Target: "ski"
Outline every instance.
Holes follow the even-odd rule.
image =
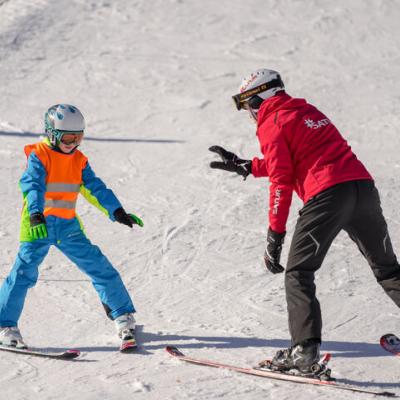
[[[129,353],[135,351],[137,348],[137,344],[135,338],[131,338],[129,339],[123,340],[120,346],[120,352],[123,353]]]
[[[184,354],[177,348],[173,346],[167,346],[166,351],[172,356],[182,361],[194,364],[218,368],[225,369],[245,374],[285,381],[304,384],[308,384],[328,387],[355,392],[363,393],[381,396],[396,397],[395,393],[384,391],[378,391],[356,386],[350,385],[332,380],[323,380],[316,378],[305,377],[291,374],[258,368],[245,368],[216,362],[209,360],[205,360],[189,357]]]
[[[80,354],[79,350],[68,349],[58,352],[49,352],[41,349],[25,348],[20,348],[9,346],[4,345],[0,345],[0,350],[14,353],[27,355],[47,358],[63,360],[71,360],[77,358]]]
[[[400,340],[396,335],[392,334],[384,334],[380,339],[380,344],[383,349],[397,356],[400,356]]]

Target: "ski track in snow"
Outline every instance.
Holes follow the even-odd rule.
[[[283,276],[266,274],[262,259],[267,228],[268,180],[243,179],[208,167],[214,156],[206,149],[217,143],[245,158],[260,155],[254,128],[245,113],[236,113],[229,96],[235,94],[242,77],[260,66],[280,70],[289,93],[310,100],[333,120],[376,179],[394,247],[400,250],[399,192],[399,61],[400,9],[397,1],[256,0],[243,1],[147,0],[58,0],[0,0],[0,200],[1,278],[6,276],[16,255],[21,203],[18,181],[25,164],[23,146],[36,140],[34,135],[42,132],[42,116],[49,105],[67,101],[81,108],[87,120],[86,140],[82,146],[97,174],[115,191],[126,209],[142,217],[146,226],[132,230],[111,222],[81,199],[77,205],[90,239],[100,247],[120,272],[137,306],[138,340],[142,344],[137,354],[119,354],[113,325],[106,317],[88,278],[54,249],[40,268],[40,282],[29,292],[20,326],[27,343],[55,351],[69,346],[84,351],[80,360],[65,362],[3,354],[0,361],[1,398],[48,400],[52,399],[115,400],[132,396],[138,399],[248,399],[270,398],[307,400],[313,398],[338,399],[339,392],[325,388],[299,386],[181,363],[165,354],[164,345],[178,345],[189,355],[250,367],[289,343]],[[377,285],[369,268],[346,234],[339,234],[316,278],[324,321],[324,350],[333,353],[332,365],[334,376],[346,378],[348,382],[400,393],[397,359],[384,353],[377,344],[381,333],[397,332],[400,325],[399,311]],[[294,197],[283,254],[284,263],[301,202]],[[357,394],[342,392],[340,399],[359,399]]]

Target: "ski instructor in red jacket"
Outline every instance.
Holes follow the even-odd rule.
[[[356,244],[371,267],[378,282],[395,303],[400,307],[400,267],[395,256],[380,204],[379,194],[368,171],[355,155],[346,141],[328,118],[316,108],[302,99],[293,98],[285,92],[282,80],[278,72],[266,69],[259,69],[243,80],[238,94],[233,97],[238,110],[246,109],[257,124],[257,133],[263,159],[244,160],[219,146],[212,146],[209,150],[218,154],[223,161],[212,161],[210,167],[238,173],[245,178],[251,174],[255,177],[268,177],[270,182],[269,225],[266,250],[264,258],[267,269],[273,273],[281,273],[285,269],[279,264],[293,190],[303,200],[304,206],[300,211],[290,247],[285,275],[285,284],[289,323],[292,345],[289,349],[277,351],[271,366],[278,370],[296,369],[305,374],[315,371],[315,365],[319,360],[322,324],[320,306],[316,296],[314,274],[320,267],[333,240],[341,230],[345,230]]]

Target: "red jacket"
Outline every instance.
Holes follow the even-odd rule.
[[[252,162],[252,174],[256,177],[269,177],[270,183],[270,197],[269,220],[271,229],[278,232],[285,232],[291,202],[293,189],[304,203],[322,191],[336,184],[347,181],[363,179],[373,180],[371,176],[352,151],[351,148],[328,118],[317,109],[303,99],[291,98],[285,91],[263,101],[258,113],[257,134],[264,159],[254,158]]]

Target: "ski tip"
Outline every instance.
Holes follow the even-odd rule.
[[[138,348],[139,347],[135,344],[136,345],[131,345],[122,347],[120,348],[120,352],[125,354],[130,353],[136,352]]]
[[[400,353],[400,340],[396,335],[392,334],[384,334],[380,339],[380,344],[383,349],[399,357]]]
[[[80,350],[72,349],[68,349],[70,350],[66,350],[64,354],[60,357],[62,358],[67,359],[73,359],[79,357],[81,355],[81,351]]]
[[[81,351],[76,349],[70,349],[65,352],[67,353],[74,354],[75,356],[79,356],[81,353]]]
[[[384,391],[380,392],[374,392],[373,394],[377,396],[390,397],[395,398],[399,397],[396,393],[392,392]]]
[[[325,353],[322,358],[321,362],[325,364],[329,362],[332,358],[332,354],[330,353]]]
[[[178,357],[183,357],[184,355],[177,347],[173,346],[167,346],[165,349],[167,352],[173,356]]]
[[[380,341],[381,345],[383,343],[394,341],[398,341],[399,340],[397,336],[395,334],[389,333],[381,336]]]

